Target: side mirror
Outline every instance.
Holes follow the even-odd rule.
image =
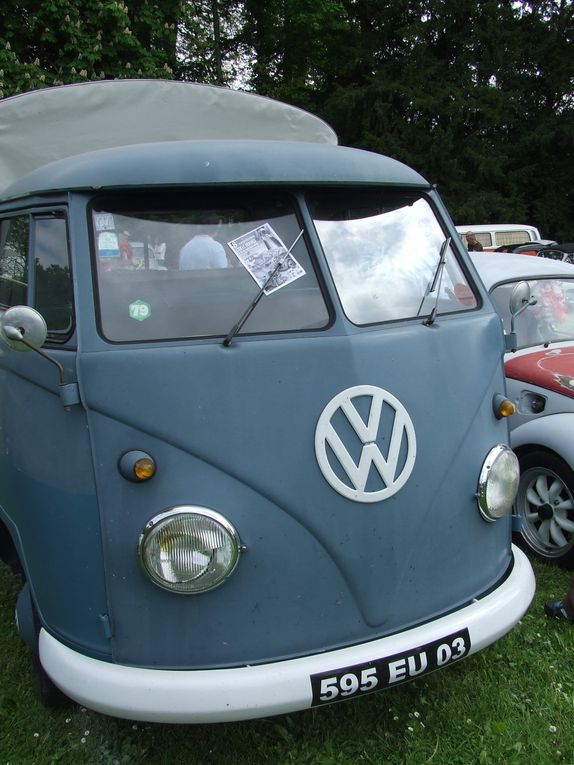
[[[59,395],[65,410],[68,411],[72,405],[80,403],[79,391],[77,383],[66,384],[64,377],[64,369],[61,363],[45,351],[41,349],[47,338],[47,325],[41,314],[31,307],[25,306],[14,306],[4,311],[0,316],[0,339],[10,348],[15,351],[22,352],[34,351],[58,368],[59,380]]]
[[[515,317],[525,309],[529,305],[531,305],[531,292],[529,284],[525,281],[522,281],[515,285],[512,291],[509,302],[509,307],[511,316]]]
[[[42,315],[32,308],[27,306],[15,306],[6,310],[0,317],[0,339],[13,350],[20,352],[28,352],[42,347],[46,340],[47,334],[47,325]]]
[[[511,317],[511,322],[510,333],[505,337],[506,349],[513,352],[516,350],[517,342],[517,337],[515,329],[515,318],[519,315],[527,308],[536,304],[537,302],[536,298],[532,296],[530,286],[527,281],[521,281],[514,286],[509,301],[509,306]]]

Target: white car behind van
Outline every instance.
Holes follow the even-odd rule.
[[[529,241],[536,241],[551,244],[552,240],[542,240],[539,230],[534,226],[519,224],[483,224],[479,225],[457,225],[456,228],[464,243],[464,236],[467,231],[472,231],[485,250],[493,250],[500,246],[525,243]]]

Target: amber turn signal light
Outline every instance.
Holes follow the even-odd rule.
[[[119,470],[122,476],[128,480],[134,482],[144,482],[149,480],[156,474],[156,464],[154,459],[148,454],[142,451],[136,450],[132,450],[123,454],[120,458],[118,465]]]
[[[516,412],[516,405],[511,401],[505,397],[499,394],[496,394],[493,399],[493,408],[495,416],[500,419],[514,415]]]

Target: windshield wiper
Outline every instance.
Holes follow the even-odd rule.
[[[289,249],[281,256],[276,265],[269,275],[261,288],[249,305],[237,323],[233,327],[224,339],[223,344],[226,348],[230,345],[233,339],[241,329],[255,308],[265,292],[265,291],[283,264],[285,260],[291,253],[293,249],[303,234],[303,230],[301,230]]]
[[[439,257],[439,261],[429,288],[424,296],[419,309],[419,313],[427,296],[431,294],[436,290],[436,296],[435,303],[428,317],[422,322],[426,326],[432,326],[435,321],[438,308],[438,304],[440,296],[440,291],[446,260],[447,251],[451,242],[451,237],[447,237],[442,244]]]

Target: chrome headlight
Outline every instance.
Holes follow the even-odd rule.
[[[154,583],[170,591],[183,594],[195,594],[205,592],[218,586],[231,575],[237,564],[241,549],[239,537],[233,526],[220,514],[204,508],[192,506],[178,506],[158,515],[151,519],[142,532],[139,542],[139,555],[143,568]]]
[[[484,519],[490,522],[502,517],[511,509],[517,493],[519,482],[519,465],[517,457],[508,446],[500,444],[496,446],[489,452],[480,472],[477,496],[479,509]]]

